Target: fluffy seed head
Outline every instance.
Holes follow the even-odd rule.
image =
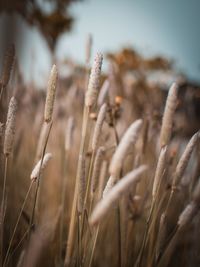
[[[102,197],[103,190],[105,183],[105,179],[107,175],[107,169],[108,165],[107,161],[104,160],[102,163],[101,168],[99,181],[98,190],[98,198],[97,198],[99,201]]]
[[[103,57],[101,53],[97,53],[95,58],[93,66],[91,72],[88,87],[85,98],[85,105],[88,107],[90,107],[96,104],[98,94],[100,83],[101,68],[102,66]]]
[[[166,102],[165,108],[163,116],[162,124],[160,136],[160,143],[161,147],[168,145],[171,137],[173,122],[173,117],[175,112],[177,101],[177,93],[178,87],[176,83],[173,83],[169,90],[168,95]]]
[[[95,191],[97,187],[98,182],[98,178],[100,174],[101,165],[105,151],[105,148],[104,147],[100,147],[97,151],[97,153],[95,158],[93,171],[92,175],[91,184],[91,193],[92,195]]]
[[[156,169],[154,181],[153,185],[152,194],[153,199],[155,200],[156,194],[159,187],[161,181],[160,180],[162,177],[164,170],[166,161],[166,157],[167,147],[163,147],[165,148],[162,148],[159,156],[158,163]]]
[[[103,198],[107,197],[106,196],[110,191],[113,187],[116,179],[112,176],[110,176],[104,189],[103,194]]]
[[[136,143],[140,130],[142,126],[142,120],[140,119],[138,120],[137,120],[129,126],[129,127],[123,136],[112,158],[109,170],[111,175],[116,176],[118,175],[122,166],[122,164],[124,160],[127,155],[130,148],[132,146]]]
[[[48,81],[47,92],[45,107],[44,115],[44,119],[46,122],[50,122],[52,119],[53,110],[55,97],[57,82],[58,74],[56,65],[53,65],[52,69],[51,70],[50,76]]]
[[[43,171],[47,165],[49,161],[52,157],[52,154],[50,153],[46,153],[43,159],[43,162],[41,158],[35,166],[31,174],[30,178],[35,180],[38,178],[39,178],[39,176]]]
[[[178,224],[181,228],[182,227],[186,225],[192,220],[196,213],[198,209],[196,204],[192,202],[193,203],[188,204],[181,214],[180,215],[178,220]]]
[[[100,137],[101,131],[103,124],[103,123],[105,119],[107,108],[107,104],[103,104],[100,109],[97,119],[94,131],[92,142],[92,147],[93,151],[96,151]]]
[[[86,186],[85,168],[85,157],[81,155],[80,156],[78,170],[78,212],[81,214],[83,211],[84,201]]]
[[[177,185],[183,175],[185,170],[187,166],[192,153],[195,146],[196,146],[197,142],[199,139],[199,132],[195,133],[188,143],[178,163],[176,168],[175,175],[174,185]]]
[[[12,97],[10,101],[7,116],[6,127],[5,131],[4,148],[4,153],[7,157],[11,152],[13,147],[16,124],[16,120],[17,106],[17,101],[15,97]]]
[[[147,166],[143,165],[138,168],[130,172],[117,183],[110,191],[96,206],[91,216],[89,221],[91,225],[94,225],[98,223],[105,215],[121,196],[125,193],[129,191],[130,187],[139,182],[141,177],[142,173],[147,170]]]

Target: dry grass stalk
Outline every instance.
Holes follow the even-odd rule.
[[[86,107],[91,107],[96,104],[100,83],[101,69],[102,65],[103,57],[101,53],[97,53],[95,57],[94,63],[92,68],[89,80],[88,88],[86,94],[85,99],[85,103]]]
[[[155,201],[156,195],[160,185],[162,176],[165,168],[166,166],[166,159],[167,147],[163,147],[161,150],[159,157],[158,162],[156,169],[155,176],[154,180],[153,185],[152,193],[153,201]]]
[[[162,121],[162,124],[160,136],[160,143],[161,147],[168,145],[171,137],[172,132],[173,120],[174,115],[177,103],[177,94],[178,88],[176,83],[173,83],[169,90],[168,95],[166,102],[165,108]]]
[[[50,153],[46,153],[43,159],[43,162],[42,159],[40,159],[33,169],[33,170],[30,177],[31,180],[36,180],[39,176],[42,171],[44,171],[44,170],[46,167],[49,161],[52,157],[52,154]]]
[[[138,138],[142,125],[142,120],[140,119],[132,123],[126,131],[121,140],[112,158],[111,163],[109,168],[110,174],[114,176],[115,177],[117,177],[120,171],[124,160],[127,155],[130,148],[132,146],[135,144]]]
[[[14,61],[15,55],[15,49],[14,45],[10,45],[12,46],[9,46],[6,52],[4,60],[2,72],[1,77],[1,83],[3,87],[6,87],[10,79],[12,69]]]
[[[92,142],[92,147],[93,151],[96,151],[100,137],[103,124],[103,123],[105,119],[107,108],[107,104],[103,104],[100,109],[97,119],[94,131]]]
[[[57,83],[58,75],[57,69],[56,65],[53,65],[50,75],[47,88],[47,93],[45,107],[44,115],[44,119],[47,123],[51,121],[52,119],[53,110],[55,97]]]
[[[100,174],[101,165],[103,158],[103,157],[105,153],[105,149],[104,147],[100,147],[97,151],[97,152],[94,163],[93,171],[91,179],[91,195],[93,196],[96,190],[98,182],[98,178]]]
[[[102,219],[110,209],[119,199],[123,194],[128,192],[131,186],[132,186],[140,181],[141,177],[142,174],[147,170],[147,166],[143,165],[138,168],[130,172],[119,181],[110,191],[96,206],[89,220],[91,225],[94,225],[100,222]]]
[[[4,153],[7,157],[12,151],[14,142],[15,131],[16,123],[17,105],[17,101],[15,97],[12,97],[10,101],[7,116],[6,127],[5,131],[4,148]]]

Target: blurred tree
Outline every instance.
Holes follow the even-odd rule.
[[[58,38],[64,31],[68,31],[72,28],[73,19],[69,13],[68,9],[70,4],[76,1],[81,1],[79,0],[5,0],[0,0],[0,14],[4,12],[11,14],[19,14],[29,25],[33,26],[33,25],[37,27],[47,41],[48,45],[52,52],[54,51]],[[44,8],[48,6],[48,8]]]

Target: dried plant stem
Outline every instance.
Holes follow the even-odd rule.
[[[3,267],[6,265],[7,257],[8,259],[9,254],[12,244],[14,238],[16,233],[17,228],[19,224],[22,214],[23,211],[25,207],[27,200],[32,188],[32,186],[34,182],[34,179],[33,181],[32,179],[30,184],[24,200],[18,216],[13,232],[10,240],[8,248],[6,254],[3,265]]]
[[[64,168],[64,175],[62,180],[61,197],[61,210],[60,227],[60,232],[59,249],[59,260],[61,264],[62,258],[62,249],[63,237],[64,221],[65,202],[66,190],[66,164],[68,160],[68,152],[70,151],[66,151],[65,155],[64,156],[64,163],[65,161]]]
[[[34,198],[33,206],[31,216],[29,227],[28,241],[29,241],[31,233],[32,227],[34,220],[35,216],[35,212],[38,207],[37,204],[38,206],[38,199],[39,187],[41,175],[41,171],[43,163],[43,161],[45,154],[48,141],[50,133],[52,126],[52,121],[51,124],[49,128],[49,131],[44,144],[43,151],[40,164],[39,173],[39,174],[36,181],[36,187],[35,191]]]
[[[1,265],[0,266],[2,266],[3,262],[3,247],[4,231],[4,226],[5,212],[4,207],[5,209],[5,201],[6,189],[7,175],[8,161],[8,157],[6,154],[5,159],[4,173],[3,186],[2,196],[1,207],[2,218],[1,225],[1,235],[0,239],[1,238],[0,242],[1,254],[0,261]]]
[[[71,258],[74,240],[74,236],[76,220],[77,204],[77,200],[78,200],[77,196],[78,192],[78,174],[77,172],[76,178],[74,194],[72,207],[70,223],[69,227],[69,231],[66,249],[66,254],[64,264],[65,267],[69,266]],[[80,165],[81,164],[80,160],[82,155],[84,154],[86,138],[87,128],[88,121],[90,108],[86,106],[84,106],[83,122],[82,127],[81,141],[79,154],[79,158],[78,165]]]
[[[90,258],[89,265],[87,266],[91,267],[92,265],[92,263],[94,255],[96,245],[99,232],[100,224],[98,224],[95,234],[93,243],[92,250]]]
[[[118,263],[119,261],[119,266],[122,266],[122,250],[121,233],[121,217],[120,208],[120,204],[118,204],[117,209],[117,221],[118,237],[118,244],[119,256]],[[119,143],[119,139],[118,134],[116,128],[115,122],[113,117],[112,115],[113,124],[113,128],[115,139],[116,144],[118,147]],[[120,173],[122,177],[122,169],[120,172]]]
[[[118,259],[119,267],[122,267],[122,247],[121,232],[121,217],[120,204],[118,204],[117,209],[117,220],[118,236],[118,252],[119,250],[118,257],[119,257]]]
[[[81,233],[83,233],[84,226],[85,214],[86,208],[89,192],[90,185],[92,173],[93,165],[95,157],[95,151],[92,151],[92,154],[89,166],[88,178],[86,184],[86,190],[84,199],[83,208],[83,213],[81,225]],[[90,210],[89,211],[90,213]]]
[[[149,232],[149,228],[150,224],[154,209],[155,204],[154,200],[151,205],[151,207],[148,218],[147,219],[146,224],[145,231],[143,239],[141,248],[139,254],[138,258],[136,262],[135,266],[140,267],[142,263],[143,257],[144,252],[147,240],[148,232]]]

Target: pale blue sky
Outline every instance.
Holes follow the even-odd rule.
[[[85,39],[88,33],[92,34],[94,39],[93,54],[97,51],[116,51],[125,45],[134,46],[142,53],[146,55],[159,54],[165,55],[177,61],[177,65],[180,69],[185,71],[192,79],[200,80],[200,29],[199,24],[200,4],[200,0],[103,0],[86,0],[82,2],[73,4],[70,9],[75,18],[74,26],[71,33],[64,34],[59,41],[56,54],[62,60],[65,56],[69,56],[80,62],[84,62]],[[24,47],[25,54],[23,58],[24,66],[25,70],[30,70],[34,77],[42,83],[43,83],[50,68],[51,63],[49,57],[47,45],[42,39],[37,31],[33,29],[27,36],[27,43]],[[30,57],[31,52],[35,57],[35,66],[32,70]],[[26,71],[27,77],[31,73]]]

